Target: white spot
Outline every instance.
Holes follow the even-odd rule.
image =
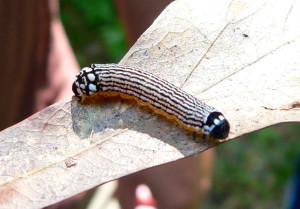
[[[79,82],[76,82],[75,84],[78,88],[79,86]]]
[[[210,125],[212,126],[205,125],[202,130],[203,133],[207,135],[209,135],[211,131],[215,128],[215,125]]]
[[[89,90],[93,91],[97,91],[97,89],[95,85],[93,84],[89,84]]]
[[[219,115],[219,118],[221,121],[225,119],[222,115]]]
[[[85,85],[84,84],[80,84],[80,88],[85,89]]]
[[[84,95],[83,94],[80,88],[77,88],[77,91],[80,96]]]
[[[95,92],[91,91],[90,90],[89,95],[91,95]]]
[[[215,127],[215,125],[211,125],[210,129],[210,133]]]
[[[208,125],[206,125],[202,128],[205,130],[210,130],[210,129]]]
[[[220,120],[216,119],[214,119],[214,124],[217,125],[220,123]]]
[[[89,80],[92,81],[96,80],[95,79],[95,75],[91,73],[90,73],[87,75]]]
[[[92,68],[88,67],[85,67],[81,70],[86,72],[87,72],[87,73],[92,71]]]

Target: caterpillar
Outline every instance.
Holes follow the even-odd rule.
[[[149,106],[153,111],[176,121],[185,128],[191,131],[202,134],[206,137],[214,139],[223,139],[228,137],[230,127],[229,123],[222,113],[172,84],[150,73],[137,69],[129,67],[125,67],[117,64],[92,64],[91,67],[86,67],[82,69],[76,77],[72,87],[73,92],[79,101],[83,101],[86,97],[96,94],[109,96],[114,95],[119,95],[123,98],[128,99],[134,99],[140,104]]]

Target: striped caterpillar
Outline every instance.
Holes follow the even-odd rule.
[[[119,95],[123,98],[134,98],[138,103],[149,106],[152,110],[159,114],[166,116],[167,118],[176,120],[182,126],[191,131],[197,132],[214,139],[223,139],[227,137],[229,132],[230,127],[228,122],[222,114],[214,108],[208,105],[170,83],[150,73],[129,67],[125,67],[115,64],[92,64],[91,67],[84,67],[76,77],[72,87],[72,89],[76,97],[81,101],[86,97],[97,93],[101,95]]]

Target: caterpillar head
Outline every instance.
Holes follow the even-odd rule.
[[[227,138],[229,133],[230,127],[229,123],[225,118],[222,113],[218,112],[211,112],[206,119],[205,123],[202,130],[203,133],[208,136],[215,139],[223,139]]]
[[[83,95],[91,95],[98,90],[96,86],[96,75],[93,73],[93,69],[89,67],[86,67],[82,69],[75,78],[74,83],[73,81],[72,89],[76,97],[81,101]]]

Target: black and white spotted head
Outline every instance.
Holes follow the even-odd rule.
[[[82,69],[75,78],[74,83],[73,81],[72,89],[76,97],[81,101],[82,97],[84,94],[89,96],[96,92],[100,90],[97,87],[97,79],[96,75],[91,67],[86,67]]]
[[[207,117],[205,120],[204,127],[203,125],[202,131],[204,134],[212,138],[217,139],[226,139],[229,133],[230,127],[229,123],[222,114],[223,113],[217,112],[211,112]]]

